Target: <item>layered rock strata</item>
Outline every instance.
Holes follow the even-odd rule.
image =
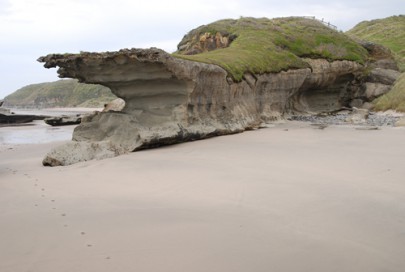
[[[354,107],[366,107],[365,105],[372,101],[376,98],[385,94],[390,91],[394,83],[400,75],[399,69],[393,55],[389,49],[381,45],[369,42],[360,41],[360,44],[368,51],[370,60],[364,72],[363,77],[357,84],[357,88],[353,90],[350,105]]]
[[[205,138],[218,135],[231,134],[258,127],[261,123],[273,120],[284,114],[299,111],[319,111],[341,107],[346,103],[351,91],[351,83],[364,68],[359,63],[347,61],[306,60],[312,68],[298,69],[260,75],[246,74],[241,82],[234,82],[220,66],[178,59],[159,49],[150,49],[125,49],[117,52],[68,54],[61,55],[54,54],[39,58],[46,68],[59,67],[59,76],[63,78],[77,78],[81,82],[99,84],[109,87],[115,95],[125,100],[125,106],[121,112],[112,111],[99,113],[83,119],[82,123],[75,129],[72,142],[51,151],[43,161],[43,165],[67,165],[82,161],[111,157],[145,148]]]

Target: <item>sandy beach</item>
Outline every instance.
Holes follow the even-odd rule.
[[[255,272],[284,271],[405,271],[405,128],[384,127],[378,130],[360,130],[347,126],[332,126],[322,129],[300,122],[287,122],[258,130],[137,152],[111,159],[81,163],[65,167],[43,167],[41,162],[46,152],[63,142],[59,141],[31,144],[0,144],[0,272],[131,271]]]

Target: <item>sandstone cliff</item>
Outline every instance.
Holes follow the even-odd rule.
[[[45,165],[65,165],[85,160],[109,157],[144,148],[225,134],[235,133],[257,127],[263,122],[277,118],[283,114],[297,110],[325,109],[333,107],[341,107],[339,98],[344,97],[343,87],[348,78],[353,79],[355,73],[361,71],[362,66],[354,62],[346,61],[329,62],[325,60],[308,60],[312,68],[299,69],[260,75],[245,74],[245,80],[233,83],[226,71],[218,66],[178,59],[158,49],[141,50],[137,49],[108,53],[89,53],[74,55],[49,55],[40,59],[47,68],[59,66],[58,74],[62,77],[71,77],[78,78],[83,82],[103,85],[109,87],[115,95],[125,100],[126,104],[122,112],[102,112],[90,118],[75,129],[72,142],[67,146],[55,149],[44,160]],[[334,98],[325,98],[325,94]]]
[[[125,100],[124,110],[117,112],[112,111],[98,113],[84,119],[74,132],[72,142],[51,151],[43,161],[43,165],[67,165],[81,161],[111,157],[145,148],[205,138],[218,135],[236,133],[258,127],[263,123],[277,119],[283,115],[298,112],[315,112],[331,110],[349,105],[364,82],[364,65],[356,61],[300,58],[301,68],[293,64],[290,68],[276,72],[253,73],[246,68],[240,81],[227,70],[218,65],[190,60],[171,55],[159,49],[126,49],[116,52],[69,54],[52,54],[38,59],[47,68],[60,67],[58,71],[60,77],[77,78],[80,82],[104,85],[109,88],[116,96]],[[215,49],[213,44],[217,45],[219,51],[236,42],[229,34],[205,35],[203,45],[193,51]],[[183,45],[187,50],[192,47]]]

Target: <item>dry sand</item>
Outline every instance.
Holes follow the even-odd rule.
[[[0,272],[124,271],[208,271],[212,272],[243,271],[340,271],[405,271],[405,128],[385,128],[375,131],[356,130],[352,127],[331,127],[321,130],[302,123],[287,123],[270,128],[139,152],[107,160],[87,162],[65,167],[45,168],[40,164],[44,154],[57,143],[0,146]]]

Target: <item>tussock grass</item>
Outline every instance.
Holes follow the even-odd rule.
[[[347,32],[350,36],[357,37],[364,40],[380,44],[385,46],[392,50],[395,54],[399,67],[402,72],[405,72],[405,15],[401,15],[397,16],[392,16],[384,19],[380,19],[368,21],[364,21],[358,24],[352,29]]]
[[[393,51],[400,70],[400,71],[405,72],[405,15],[400,15],[398,16],[392,16],[387,18],[361,22],[352,29],[346,32],[351,36],[383,45]],[[405,112],[405,75],[404,72],[395,83],[391,91],[374,101],[375,110],[386,110],[390,109]]]
[[[402,73],[395,83],[391,91],[384,95],[374,101],[375,110],[382,111],[388,110],[391,109],[403,112],[405,112],[405,73]]]

